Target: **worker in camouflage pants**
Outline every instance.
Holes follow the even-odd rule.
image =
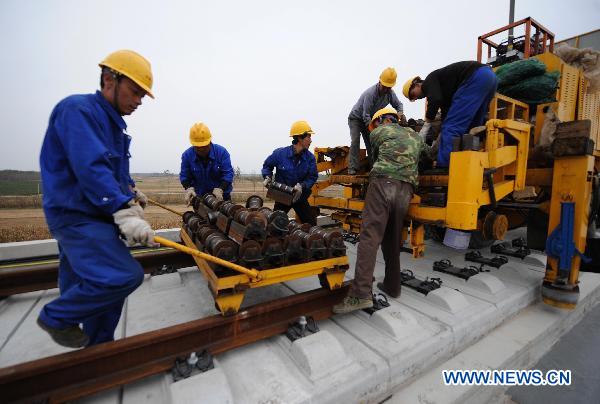
[[[334,313],[345,313],[373,306],[372,297],[372,286],[377,250],[381,246],[385,262],[385,277],[383,282],[377,285],[380,290],[393,297],[399,297],[401,288],[400,265],[400,248],[403,242],[402,237],[403,224],[414,190],[418,183],[418,166],[419,156],[422,151],[430,152],[430,148],[416,132],[409,128],[398,125],[399,116],[395,109],[387,107],[375,112],[371,124],[375,129],[369,134],[373,152],[374,165],[369,177],[369,184],[362,216],[362,220],[354,278],[348,295],[343,302],[333,307]]]

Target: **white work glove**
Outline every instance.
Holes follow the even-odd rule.
[[[419,135],[425,142],[427,134],[431,128],[431,123],[427,122],[425,122],[421,129],[419,133]]]
[[[220,188],[218,187],[213,189],[212,194],[216,197],[217,201],[223,201],[223,190]]]
[[[293,188],[293,198],[292,203],[296,203],[299,199],[302,193],[302,185],[299,183],[297,183]]]
[[[186,206],[190,206],[193,198],[197,196],[195,192],[193,187],[189,187],[189,188],[185,190],[185,198]]]
[[[134,187],[132,190],[134,193],[134,200],[139,203],[139,204],[144,210],[148,203],[148,199],[146,195],[141,191]]]
[[[119,210],[113,214],[114,221],[118,226],[120,231],[125,237],[129,245],[131,246],[139,243],[140,244],[152,247],[158,246],[158,244],[154,242],[154,236],[155,234],[150,225],[144,220],[143,209],[138,205],[134,205],[128,208]]]
[[[263,186],[266,188],[268,188],[272,181],[272,178],[270,177],[266,177],[263,182]]]

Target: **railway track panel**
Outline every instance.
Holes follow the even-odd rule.
[[[398,299],[388,298],[390,306],[371,314],[360,312],[316,321],[320,331],[292,342],[282,333],[287,326],[286,321],[272,330],[264,328],[252,334],[235,334],[237,342],[233,346],[261,338],[260,342],[217,354],[213,369],[174,382],[169,373],[176,357],[183,357],[203,349],[195,339],[193,347],[172,341],[155,349],[166,359],[157,359],[148,372],[163,375],[132,383],[147,373],[134,363],[125,362],[126,368],[115,368],[115,360],[110,362],[112,376],[105,372],[93,383],[78,382],[53,393],[56,401],[92,393],[116,384],[130,383],[127,387],[83,401],[129,404],[151,394],[157,402],[178,402],[188,397],[211,403],[226,396],[231,402],[254,403],[269,400],[283,402],[301,401],[324,402],[378,402],[393,394],[411,398],[400,402],[414,402],[417,395],[438,402],[464,402],[476,387],[445,392],[447,388],[439,385],[440,375],[435,367],[442,363],[452,364],[464,354],[464,362],[472,367],[518,369],[531,365],[509,360],[523,358],[533,361],[553,344],[547,338],[557,338],[600,301],[600,275],[586,273],[581,303],[574,312],[538,310],[539,286],[544,268],[511,256],[503,268],[465,280],[431,270],[433,261],[448,257],[453,264],[464,265],[464,252],[427,242],[427,258],[416,260],[402,254],[402,268],[412,270],[416,279],[441,278],[441,285],[425,295],[407,286]],[[148,278],[130,297],[117,336],[130,336],[136,341],[161,327],[186,326],[211,313],[217,314],[207,283],[196,268],[188,268],[172,273]],[[0,321],[11,329],[5,333],[0,332],[0,368],[56,353],[60,349],[35,326],[35,316],[46,298],[36,292],[9,297],[0,303]],[[250,290],[239,315],[243,315],[248,307],[319,288],[319,280],[314,276]],[[346,243],[351,270],[346,273],[346,280],[352,277],[357,247]],[[383,279],[384,267],[380,254],[374,274],[378,282]],[[4,399],[5,386],[0,386],[0,402],[9,401]],[[30,379],[32,386],[45,376]],[[468,355],[477,346],[478,355]],[[495,334],[489,343],[486,336],[490,333]],[[274,337],[263,339],[273,331]],[[531,315],[539,312],[544,314],[538,317]],[[229,328],[228,333],[241,328]]]

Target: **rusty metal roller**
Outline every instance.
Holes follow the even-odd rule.
[[[194,212],[191,211],[187,211],[183,213],[182,218],[184,223],[188,224],[189,219],[194,216],[196,216],[198,215]]]
[[[298,235],[290,234],[284,238],[284,248],[286,256],[286,263],[293,264],[303,262],[306,260],[307,254],[306,249],[302,245],[302,240]]]
[[[208,225],[205,225],[200,227],[197,233],[196,232],[197,237],[202,244],[205,244],[207,237],[211,234],[219,232],[218,230]]]
[[[218,210],[225,201],[218,201],[216,197],[212,194],[211,193],[207,193],[202,196],[202,200],[204,204],[213,210]]]
[[[278,239],[273,237],[269,237],[263,242],[262,249],[262,254],[264,258],[264,262],[265,266],[276,267],[283,265],[285,261],[285,255],[282,244],[282,241]]]
[[[259,211],[252,211],[245,208],[241,208],[235,212],[234,219],[237,222],[247,226],[253,223],[265,230],[267,226],[267,219],[264,214]]]
[[[310,231],[311,225],[307,223],[300,224],[294,220],[290,220],[289,222],[288,229],[290,233],[298,229],[302,230],[302,231],[307,233]]]
[[[243,206],[235,204],[230,201],[226,201],[220,206],[219,211],[223,214],[231,218],[234,218],[236,212],[242,209],[246,209]]]
[[[246,204],[246,208],[258,210],[259,209],[263,206],[263,200],[260,196],[256,195],[252,195],[247,199]]]
[[[270,188],[289,194],[292,194],[293,192],[293,187],[277,182],[273,181],[274,182],[271,182]]]
[[[195,234],[197,230],[196,224],[197,224],[199,220],[203,220],[200,216],[193,212],[185,212],[182,216],[184,225],[183,228],[192,239],[194,242]]]
[[[195,233],[199,230],[200,226],[207,224],[206,220],[198,215],[194,215],[188,220],[187,224],[191,231]]]
[[[247,240],[242,243],[239,248],[239,257],[240,261],[248,266],[253,267],[257,267],[261,265],[263,257],[261,251],[262,250],[261,246],[257,241],[251,240]]]
[[[203,204],[203,202],[201,198],[197,196],[196,196],[192,198],[191,204],[194,210],[194,211],[198,211],[200,203],[201,204]]]
[[[327,249],[325,243],[322,236],[317,234],[310,234],[301,230],[302,229],[295,229],[292,234],[297,236],[301,238],[303,245],[308,251],[310,258],[316,260],[323,259],[327,257]]]
[[[326,246],[330,251],[330,255],[334,257],[342,256],[346,254],[346,247],[344,243],[342,234],[339,230],[328,231],[318,226],[313,226],[310,230],[310,234],[318,234],[322,236]]]
[[[234,262],[237,260],[237,256],[238,248],[236,243],[226,237],[223,233],[219,232],[215,232],[208,235],[205,241],[206,248],[208,252],[212,255],[227,261]]]
[[[259,211],[265,215],[267,219],[269,231],[274,235],[282,236],[288,233],[289,217],[285,212],[278,210],[279,211],[274,211],[266,207],[262,207]]]

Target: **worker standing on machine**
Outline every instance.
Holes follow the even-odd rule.
[[[276,168],[275,181],[293,187],[293,201],[291,206],[275,201],[274,210],[281,210],[287,213],[292,207],[303,223],[309,223],[316,226],[316,219],[308,202],[312,187],[318,178],[315,156],[308,150],[312,141],[310,136],[314,133],[307,121],[297,121],[292,124],[289,137],[292,137],[292,145],[276,149],[265,161],[262,169],[263,185],[268,188],[273,178],[273,169]]]
[[[372,118],[373,130],[370,135],[373,152],[374,164],[369,176],[369,183],[363,210],[354,279],[347,297],[332,309],[334,313],[345,313],[373,306],[372,297],[372,286],[377,250],[381,246],[385,263],[385,277],[383,282],[376,285],[380,290],[395,298],[400,296],[401,288],[400,249],[403,243],[402,236],[403,224],[414,190],[418,184],[418,168],[419,156],[422,151],[430,152],[430,148],[413,129],[400,126],[398,113],[392,108],[387,107],[377,111]]]
[[[153,246],[154,232],[144,218],[142,207],[135,203],[136,198],[135,185],[129,173],[129,149],[131,138],[126,132],[126,124],[122,117],[133,113],[141,104],[146,93],[154,99],[151,89],[153,80],[150,64],[144,57],[130,50],[122,50],[109,54],[99,65],[101,69],[100,90],[93,94],[70,96],[59,102],[52,112],[40,155],[41,176],[44,188],[43,206],[48,227],[58,244],[60,261],[58,282],[61,295],[44,306],[37,320],[38,325],[50,334],[53,340],[63,346],[75,348],[114,340],[114,331],[119,321],[125,298],[142,283],[144,275],[142,267],[132,256],[120,237],[119,232],[132,244],[138,243]],[[145,200],[144,195],[138,192],[138,198]]]
[[[212,136],[208,127],[203,122],[198,122],[190,128],[189,138],[192,146],[183,153],[181,159],[180,181],[185,191],[185,199],[188,207],[193,197],[211,192],[219,201],[231,199],[232,186],[234,171],[231,164],[229,152],[222,146],[211,142]]]
[[[396,84],[397,74],[394,68],[388,66],[380,75],[379,82],[365,90],[361,95],[349,114],[348,123],[350,130],[350,136],[351,140],[348,173],[350,175],[355,175],[359,169],[359,160],[360,138],[362,136],[370,162],[372,163],[371,152],[371,146],[367,128],[374,113],[389,104],[398,111],[398,112],[404,120],[403,110],[403,106],[392,88]]]
[[[426,121],[420,132],[424,139],[437,113],[441,108],[442,126],[437,161],[437,167],[444,168],[449,166],[453,138],[467,134],[470,129],[484,124],[489,105],[496,92],[497,86],[497,77],[490,67],[475,61],[464,61],[451,64],[432,72],[423,80],[418,76],[409,79],[403,86],[403,95],[411,101],[427,97]]]

